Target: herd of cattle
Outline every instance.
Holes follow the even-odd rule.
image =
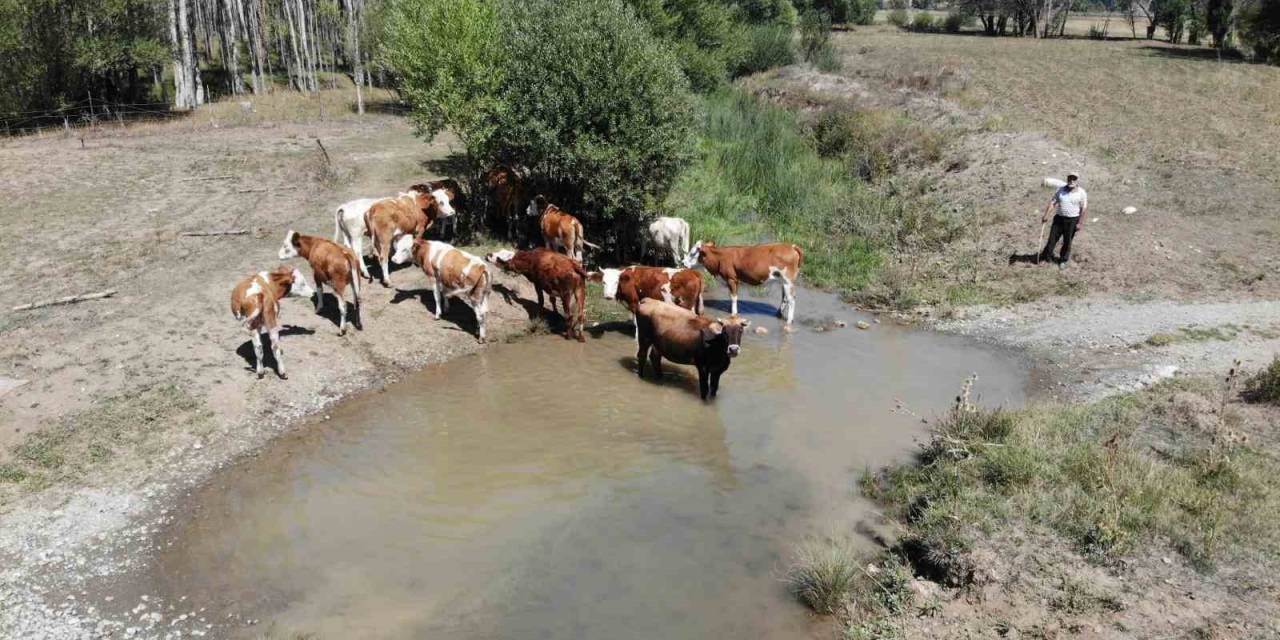
[[[251,336],[258,378],[264,374],[262,335],[269,336],[278,375],[287,379],[280,339],[280,299],[290,296],[315,297],[316,312],[323,310],[325,285],[334,291],[339,309],[339,332],[344,335],[349,325],[346,291],[351,290],[352,304],[358,308],[361,280],[373,281],[364,260],[364,238],[369,238],[380,282],[390,288],[389,264],[413,263],[422,269],[434,293],[436,320],[447,310],[450,298],[463,298],[475,313],[478,341],[486,341],[485,319],[493,281],[487,264],[525,277],[533,284],[540,309],[548,296],[554,313],[558,303],[565,320],[565,337],[584,341],[586,282],[601,282],[605,299],[613,299],[630,309],[636,329],[638,371],[643,378],[646,358],[660,376],[662,358],[697,367],[701,398],[715,397],[720,377],[740,350],[743,332],[750,322],[738,316],[738,286],[781,280],[783,293],[779,314],[790,325],[795,313],[794,287],[804,257],[800,247],[787,243],[723,247],[706,240],[689,247],[689,224],[680,218],[661,217],[649,226],[648,240],[658,255],[670,257],[678,267],[634,266],[587,271],[583,266],[584,248],[599,248],[587,240],[582,222],[539,195],[529,198],[517,173],[502,167],[489,172],[486,183],[509,236],[521,223],[520,217],[537,220],[543,246],[525,250],[503,249],[481,258],[423,235],[438,222],[445,228],[459,215],[453,206],[463,191],[452,179],[416,184],[397,196],[355,200],[337,207],[333,240],[288,230],[278,254],[281,261],[300,256],[313,268],[314,289],[298,269],[283,266],[246,277],[231,291],[231,312]],[[732,306],[729,320],[703,317],[703,280],[695,268],[701,267],[728,284]]]

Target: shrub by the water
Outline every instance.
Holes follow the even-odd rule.
[[[934,17],[926,11],[918,11],[915,15],[911,22],[910,27],[911,31],[926,33],[936,30],[936,25]]]
[[[1269,366],[1255,374],[1246,381],[1243,394],[1246,399],[1253,402],[1264,402],[1272,404],[1280,404],[1280,357],[1274,357]]]
[[[826,13],[810,10],[802,16],[800,26],[801,37],[800,42],[801,55],[804,60],[811,63],[824,72],[831,72],[839,70],[840,66],[839,58],[831,41],[831,19]]]
[[[792,40],[792,28],[786,25],[770,24],[752,25],[747,31],[747,51],[733,68],[734,75],[745,75],[762,71],[779,66],[784,66],[795,62],[796,56]]]
[[[891,10],[887,19],[889,23],[901,28],[906,28],[910,22],[910,17],[907,11],[901,8],[896,8]]]

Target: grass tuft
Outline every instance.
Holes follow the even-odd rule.
[[[1280,404],[1280,356],[1276,356],[1267,367],[1257,372],[1246,381],[1242,397],[1251,402],[1262,402],[1270,404]]]
[[[862,570],[860,566],[861,557],[850,540],[829,538],[807,540],[797,548],[795,560],[786,575],[786,581],[793,594],[814,611],[823,614],[831,614],[841,612],[852,595]]]

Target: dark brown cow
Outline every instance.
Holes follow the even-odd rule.
[[[544,305],[544,290],[552,299],[552,307],[554,312],[556,297],[561,300],[566,322],[565,339],[576,337],[579,342],[585,341],[583,333],[585,321],[585,286],[588,275],[579,262],[557,252],[541,248],[516,251],[506,249],[486,255],[486,260],[509,272],[519,273],[529,279],[534,284],[539,308]]]
[[[598,250],[599,246],[586,241],[583,226],[577,218],[548,202],[545,196],[539,194],[530,203],[526,212],[529,217],[537,216],[545,247],[552,250],[562,250],[571,258],[581,262],[583,258],[584,244]]]
[[[725,281],[730,291],[732,304],[731,313],[737,316],[738,286],[740,282],[750,285],[759,285],[778,278],[783,284],[782,302],[779,309],[779,316],[785,318],[787,324],[791,324],[795,309],[794,288],[803,260],[803,252],[797,244],[779,243],[745,246],[718,246],[712,241],[698,241],[685,259],[686,267],[693,268],[700,263],[709,272]]]
[[[300,234],[290,229],[286,234],[283,244],[279,252],[279,259],[284,260],[300,255],[308,261],[312,268],[317,293],[316,312],[320,313],[324,304],[324,285],[328,284],[335,292],[340,312],[339,321],[339,335],[344,335],[347,329],[345,292],[348,285],[352,288],[354,306],[359,304],[359,273],[360,261],[353,250],[321,237]]]
[[[678,306],[661,301],[646,298],[639,302],[636,313],[638,350],[637,355],[638,374],[643,378],[646,358],[650,360],[656,374],[661,375],[661,361],[663,357],[680,364],[693,364],[698,370],[700,398],[705,399],[716,396],[721,375],[729,368],[732,359],[739,354],[744,329],[750,325],[749,321],[737,317],[713,320]]]
[[[644,298],[656,299],[675,304],[698,313],[702,313],[704,283],[700,274],[693,270],[644,266],[631,266],[621,269],[606,268],[589,274],[592,280],[602,283],[604,299],[615,299],[626,307],[634,314],[639,301]]]
[[[374,202],[365,214],[365,228],[372,241],[375,258],[381,269],[381,281],[384,286],[390,287],[388,265],[392,244],[400,235],[409,234],[418,238],[440,218],[455,215],[446,193],[440,190],[420,191],[412,187],[409,192],[395,198],[387,198]]]
[[[521,209],[528,200],[527,189],[524,181],[514,169],[506,166],[496,166],[485,175],[485,184],[491,195],[498,223],[505,226],[508,238],[514,239],[523,223]]]
[[[269,272],[265,271],[243,278],[232,290],[230,300],[232,314],[250,334],[255,354],[255,372],[260,379],[263,375],[263,350],[261,342],[261,334],[269,334],[278,375],[283,379],[287,379],[279,333],[281,326],[279,315],[279,300],[289,296],[308,297],[314,294],[314,290],[307,282],[299,270],[283,266]]]

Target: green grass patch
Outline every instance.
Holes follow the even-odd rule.
[[[967,555],[977,540],[1014,527],[1062,536],[1085,556],[1107,564],[1149,545],[1167,545],[1200,570],[1211,570],[1220,560],[1274,558],[1280,551],[1280,528],[1270,515],[1280,508],[1280,461],[1234,438],[1229,408],[1221,398],[1231,391],[1207,382],[1172,381],[1144,391],[1081,406],[1048,406],[1016,411],[977,408],[963,399],[934,425],[932,434],[916,461],[867,475],[862,482],[864,493],[888,506],[908,527],[900,546],[921,574],[947,584],[964,584],[969,569]],[[1174,408],[1173,396],[1202,396],[1205,405],[1220,407],[1207,428]]]
[[[0,504],[6,501],[13,491],[37,490],[62,481],[81,478],[96,467],[107,462],[144,463],[153,452],[150,447],[154,434],[176,428],[190,428],[209,418],[201,401],[177,386],[165,385],[141,389],[132,393],[100,399],[89,409],[62,418],[40,430],[29,434],[11,450],[12,459],[0,466],[0,489]]]
[[[1170,333],[1157,333],[1150,336],[1134,347],[1162,347],[1185,342],[1203,342],[1211,340],[1226,341],[1234,340],[1243,329],[1233,323],[1212,327],[1187,326]]]
[[[768,105],[741,91],[721,91],[706,98],[704,130],[699,143],[699,159],[680,176],[666,202],[666,208],[689,221],[696,239],[709,239],[722,243],[795,242],[806,250],[802,277],[811,285],[858,295],[877,277],[890,253],[905,246],[920,249],[940,246],[959,230],[943,213],[943,207],[924,195],[928,188],[885,179],[882,186],[864,180],[852,158],[892,137],[867,134],[848,144],[839,141],[859,130],[849,124],[828,124],[819,137],[788,110]],[[902,159],[896,150],[877,162],[877,176],[890,170],[887,165]],[[878,119],[854,120],[869,128],[879,126]],[[892,299],[899,294],[891,293],[879,297]]]

